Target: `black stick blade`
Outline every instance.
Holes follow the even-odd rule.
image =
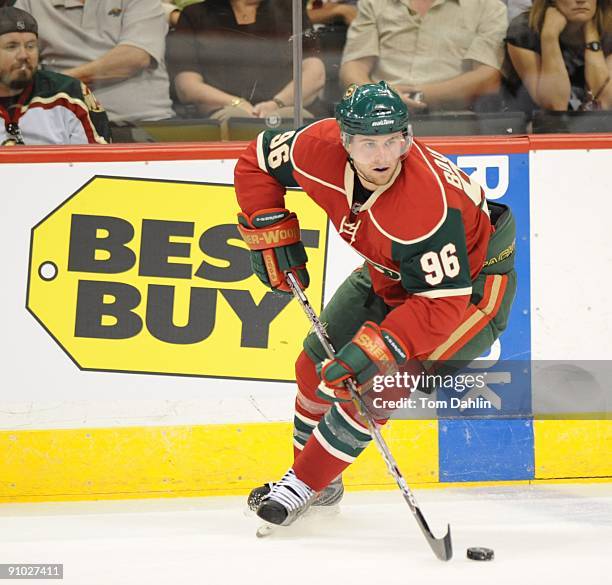
[[[446,561],[451,560],[453,554],[452,547],[451,533],[450,524],[447,525],[447,534],[442,538],[436,538],[433,534],[419,508],[415,507],[414,512],[418,524],[426,538],[429,545],[436,556],[439,560]]]
[[[434,538],[430,531],[428,539],[429,544],[437,558],[444,561],[447,561],[451,560],[453,554],[451,536],[450,525],[448,525],[446,535],[442,538]]]

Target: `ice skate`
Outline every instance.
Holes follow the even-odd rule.
[[[338,505],[342,499],[344,494],[344,487],[341,475],[328,484],[324,489],[317,493],[317,496],[312,505],[318,507],[330,507]]]
[[[251,490],[247,499],[248,512],[256,512],[264,497],[266,497],[270,492],[275,483],[272,482],[268,482]]]
[[[288,526],[294,522],[308,510],[317,497],[317,493],[297,477],[291,468],[279,482],[275,483],[267,496],[263,498],[256,512],[257,514],[266,524],[260,527],[257,532],[257,536],[265,536],[276,526]]]
[[[312,506],[317,507],[331,507],[339,504],[344,494],[344,487],[341,475],[339,476],[317,494]],[[269,494],[275,484],[272,482],[267,482],[261,486],[254,488],[250,493],[247,500],[248,508],[250,512],[256,512],[263,499]]]

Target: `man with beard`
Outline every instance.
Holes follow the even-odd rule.
[[[39,71],[38,28],[37,22],[28,12],[12,7],[0,8],[0,115],[5,123],[0,125],[0,145],[27,145],[108,143],[110,139],[108,120],[105,112],[86,85],[74,78],[61,74],[48,71]]]

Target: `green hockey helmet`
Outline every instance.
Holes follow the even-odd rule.
[[[339,124],[341,132],[351,135],[359,134],[364,135],[374,135],[387,134],[406,131],[409,125],[409,113],[408,108],[401,98],[384,80],[378,83],[370,83],[359,86],[355,84],[350,85],[335,110],[335,117]]]
[[[409,109],[397,92],[392,89],[384,80],[377,83],[370,83],[359,86],[355,84],[349,86],[335,111],[335,116],[340,128],[342,142],[351,159],[361,162],[369,162],[374,154],[373,150],[368,151],[353,144],[353,137],[357,135],[372,137],[372,140],[385,140],[377,137],[387,135],[397,135],[384,142],[391,157],[394,152],[400,159],[406,156],[412,144],[412,128],[409,122]]]

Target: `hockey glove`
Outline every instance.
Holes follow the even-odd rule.
[[[333,360],[325,360],[317,365],[317,371],[321,379],[317,392],[318,396],[330,402],[350,400],[350,393],[343,383],[349,378],[353,379],[361,392],[369,388],[369,384],[376,375],[390,375],[397,371],[400,365],[406,362],[408,354],[402,342],[392,332],[381,328],[374,322],[366,321],[355,335],[352,340],[340,349]]]
[[[303,290],[309,286],[309,276],[305,265],[308,259],[301,239],[299,224],[296,214],[282,208],[275,208],[259,211],[249,216],[242,212],[238,214],[238,230],[251,251],[251,264],[254,272],[265,285],[272,289],[287,293],[291,292],[285,277],[285,271],[292,271]]]

